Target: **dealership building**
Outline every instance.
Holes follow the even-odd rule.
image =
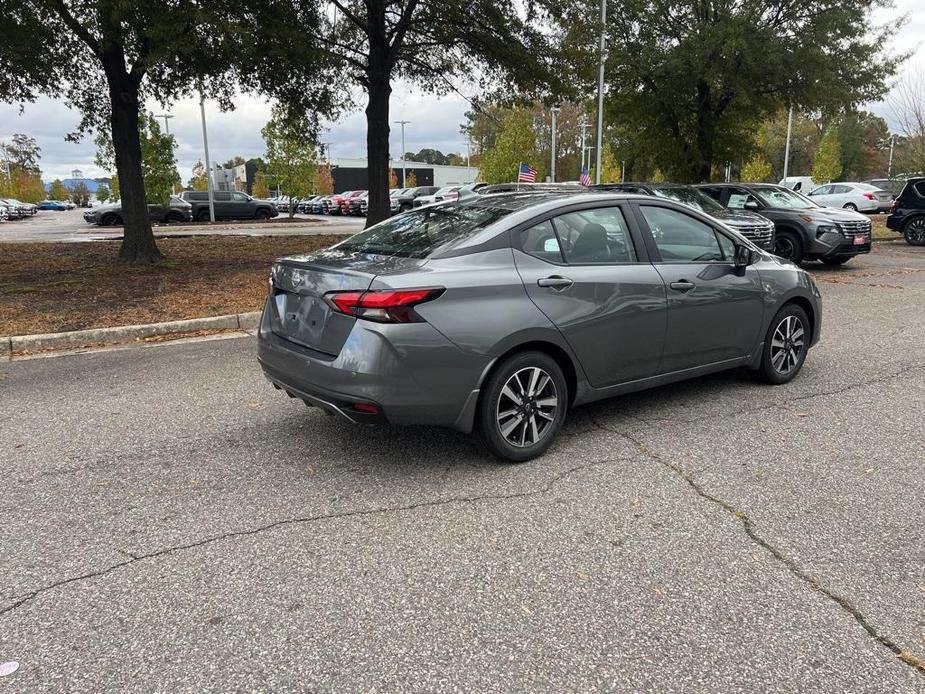
[[[403,166],[408,178],[413,172],[418,186],[436,186],[461,185],[474,182],[477,178],[479,171],[477,167],[438,165],[412,161],[390,160],[389,166],[396,174],[399,187],[403,187]],[[364,190],[368,188],[367,160],[363,158],[334,158],[330,161],[334,183],[334,192],[341,192],[349,190]]]

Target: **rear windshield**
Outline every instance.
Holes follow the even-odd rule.
[[[723,206],[707,195],[694,188],[678,187],[669,187],[653,187],[654,196],[670,199],[698,210],[707,214],[724,210]]]
[[[461,243],[482,229],[509,214],[510,210],[479,205],[420,208],[389,219],[365,231],[350,238],[334,247],[338,251],[424,259],[439,251],[445,251]]]

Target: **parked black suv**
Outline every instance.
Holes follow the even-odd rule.
[[[213,191],[213,198],[216,219],[269,219],[278,216],[279,212],[274,204],[264,200],[257,200],[244,193],[235,191]],[[184,191],[180,197],[192,205],[192,216],[195,221],[209,221],[210,215],[208,196],[207,191]]]
[[[414,200],[423,195],[430,195],[435,193],[441,188],[437,186],[419,186],[417,187],[408,189],[391,200],[391,208],[393,212],[403,212],[412,209]]]
[[[901,192],[893,202],[886,224],[889,229],[902,233],[905,239],[910,245],[919,246],[925,245],[925,178],[913,178],[907,180]]]
[[[771,220],[775,225],[775,240],[774,253],[797,264],[804,260],[820,260],[827,265],[841,265],[857,255],[871,252],[872,223],[865,215],[847,210],[823,207],[801,194],[782,186],[772,184],[718,183],[695,186],[729,209],[751,210]]]
[[[764,250],[774,251],[774,225],[769,219],[748,210],[730,210],[703,192],[689,185],[666,183],[627,183],[616,184],[600,184],[591,186],[592,190],[608,191],[650,195],[670,199],[698,210],[724,223]]]

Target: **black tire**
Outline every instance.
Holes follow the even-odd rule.
[[[403,213],[412,209],[412,206],[408,204],[401,204],[399,207],[399,213]]]
[[[525,351],[510,356],[494,369],[482,388],[476,416],[476,425],[482,442],[493,455],[511,462],[524,462],[540,455],[547,450],[558,433],[566,417],[569,396],[567,383],[561,369],[555,360],[546,353],[535,351]],[[532,384],[535,389],[524,399],[524,392],[529,390]],[[517,392],[515,382],[521,384],[521,391]],[[520,397],[519,402],[512,398],[511,393]],[[506,411],[514,414],[505,416]]]
[[[771,322],[763,346],[761,364],[755,373],[759,380],[769,384],[778,385],[789,382],[799,373],[805,360],[812,337],[812,327],[805,311],[796,304],[790,303],[783,306]],[[788,320],[798,322],[786,324]]]
[[[196,217],[196,221],[201,222],[206,222],[210,221],[210,211],[207,209],[202,209],[197,212]]]
[[[266,220],[270,218],[270,213],[267,209],[263,208],[258,208],[255,213],[255,218],[259,220]]]
[[[845,209],[852,211],[858,211],[858,209],[856,205],[852,203],[847,203],[842,207]]]
[[[925,245],[925,216],[918,216],[909,220],[904,224],[903,231],[903,236],[908,244],[914,246],[921,246]]]
[[[841,257],[839,258],[821,258],[820,260],[825,264],[829,266],[838,266],[842,265],[851,260],[851,257]]]
[[[787,259],[798,265],[803,259],[804,250],[802,242],[798,236],[794,233],[789,231],[782,231],[775,234],[774,249],[774,254]]]
[[[169,212],[165,217],[165,223],[180,223],[184,221],[184,217],[181,213],[177,212]]]
[[[116,226],[122,223],[121,218],[114,214],[107,214],[101,219],[100,224],[103,226]]]

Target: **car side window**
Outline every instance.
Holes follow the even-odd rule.
[[[809,193],[810,196],[825,195],[832,193],[832,186],[825,185],[827,186],[822,186],[814,190]]]
[[[729,209],[746,209],[746,203],[751,200],[757,202],[757,200],[746,190],[738,188],[729,188],[729,196],[726,205]]]
[[[722,261],[724,256],[715,232],[710,226],[684,213],[671,209],[641,204],[640,208],[661,255],[664,263],[678,263]]]
[[[728,261],[732,261],[735,256],[735,250],[736,246],[735,242],[726,236],[718,232],[714,232],[718,240],[725,260]]]
[[[239,192],[235,192],[231,194],[235,202],[247,202],[248,200],[247,196]]]
[[[620,207],[606,207],[571,212],[555,217],[553,221],[567,264],[599,264],[632,263],[637,261],[637,255],[628,231],[625,219]]]
[[[559,240],[551,222],[547,220],[521,232],[521,248],[526,253],[547,262],[558,263],[564,262],[564,257],[561,251]]]

